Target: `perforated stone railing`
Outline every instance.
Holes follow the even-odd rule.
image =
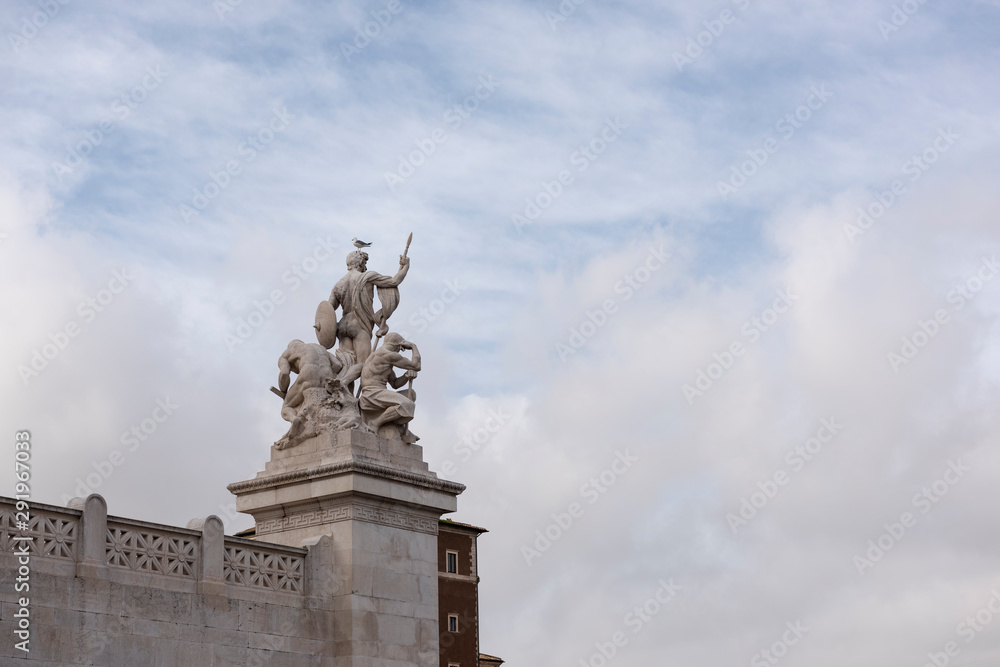
[[[32,509],[26,514],[17,512],[15,504],[12,502],[0,504],[0,551],[13,552],[18,541],[17,537],[30,536],[29,553],[34,557],[75,560],[81,512],[77,511],[60,509],[54,512],[43,510]],[[22,523],[27,523],[27,531],[22,530]]]
[[[225,536],[221,520],[217,516],[191,522],[185,529],[118,517],[108,517],[106,502],[96,493],[85,500],[75,500],[68,509],[32,503],[27,515],[18,512],[15,499],[0,497],[0,554],[12,554],[18,542],[27,542],[30,556],[75,563],[76,576],[106,578],[112,572],[122,573],[114,576],[131,577],[130,573],[164,576],[164,586],[196,586],[199,592],[225,596],[234,588],[301,595],[305,594],[306,549],[290,547]]]
[[[224,578],[227,583],[252,588],[303,594],[303,581],[305,565],[304,555],[295,553],[290,549],[278,549],[271,547],[265,547],[253,541],[236,538],[226,538],[224,556]]]
[[[137,572],[192,578],[197,578],[200,535],[195,531],[181,531],[175,528],[171,529],[155,528],[148,524],[117,518],[109,518],[106,534],[106,562],[108,566],[122,568]]]

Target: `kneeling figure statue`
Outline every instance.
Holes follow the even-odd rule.
[[[419,439],[408,429],[408,423],[414,418],[415,394],[412,388],[412,381],[421,369],[420,355],[416,346],[397,333],[391,332],[385,336],[384,343],[365,360],[360,378],[361,388],[359,405],[366,422],[381,437],[398,437],[410,445]],[[400,354],[400,350],[410,350],[412,359],[408,359]],[[408,389],[397,391],[387,388],[387,384],[395,390],[408,383]],[[404,369],[405,373],[397,376],[392,368]]]

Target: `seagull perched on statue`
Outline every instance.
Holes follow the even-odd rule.
[[[354,246],[359,249],[371,246],[371,243],[360,241],[356,236],[352,240]]]

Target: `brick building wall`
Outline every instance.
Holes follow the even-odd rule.
[[[439,620],[441,631],[441,651],[440,666],[479,667],[479,618],[477,546],[477,537],[487,531],[481,528],[442,519],[439,524],[438,546],[439,558]],[[449,552],[453,559],[451,563],[455,572],[449,572]]]

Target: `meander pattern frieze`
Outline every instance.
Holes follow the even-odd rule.
[[[192,537],[179,535],[171,535],[152,530],[118,526],[109,526],[106,535],[106,561],[108,565],[138,572],[193,578],[197,577],[198,540]]]
[[[224,555],[224,578],[228,583],[252,588],[299,593],[303,593],[303,583],[304,561],[303,557],[226,544]]]
[[[359,503],[351,503],[338,506],[292,514],[288,516],[261,521],[257,523],[256,532],[260,535],[337,522],[352,519],[436,535],[438,531],[438,523],[436,519],[416,514]]]
[[[29,552],[32,556],[74,560],[75,547],[79,531],[79,518],[75,516],[63,516],[41,512],[31,511],[27,523],[27,531],[23,530],[22,520],[13,507],[0,509],[0,551],[12,552],[18,542],[14,537],[30,536]]]

